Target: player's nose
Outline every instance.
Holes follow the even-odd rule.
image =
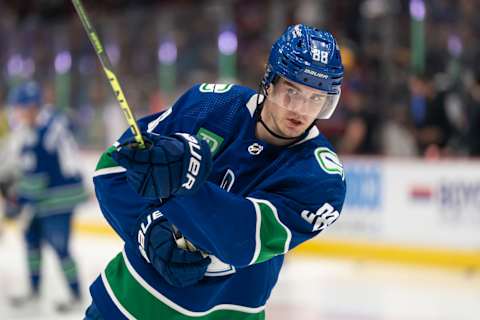
[[[308,104],[305,98],[304,97],[300,97],[294,100],[290,107],[290,109],[293,111],[300,114],[304,114],[307,110],[307,106]]]

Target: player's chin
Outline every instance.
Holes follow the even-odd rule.
[[[301,135],[305,132],[305,129],[295,128],[283,128],[283,136],[284,136],[288,138],[295,138]]]

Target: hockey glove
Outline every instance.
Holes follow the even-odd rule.
[[[5,206],[4,210],[5,216],[8,219],[14,219],[18,218],[21,213],[23,208],[21,204],[20,204],[14,199],[9,198],[11,199],[5,199]]]
[[[200,251],[192,252],[178,248],[173,233],[173,227],[159,211],[154,212],[145,217],[140,225],[138,233],[139,249],[143,256],[164,279],[171,285],[177,287],[185,287],[195,284],[203,278],[211,259],[202,255]]]
[[[150,133],[144,135],[146,148],[140,150],[133,141],[129,141],[119,146],[116,151],[112,152],[112,158],[127,170],[126,176],[129,183],[139,195],[149,198],[167,198],[173,195],[186,195],[196,192],[209,175],[212,163],[210,150],[206,142],[188,134],[178,133],[168,137]]]
[[[2,199],[3,197],[4,206],[3,210],[5,215],[7,219],[13,219],[17,218],[20,214],[22,210],[22,205],[19,200],[15,195],[14,188],[15,190],[15,183],[13,179],[7,179],[0,183],[0,194]]]

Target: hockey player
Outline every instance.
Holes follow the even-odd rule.
[[[149,116],[138,122],[147,146],[144,150],[137,147],[130,132],[126,132],[99,160],[94,179],[97,198],[105,218],[125,242],[124,250],[115,257],[90,287],[93,302],[86,312],[86,319],[226,319],[265,319],[265,305],[277,280],[286,252],[316,235],[338,219],[345,196],[345,179],[342,165],[330,144],[314,125],[315,119],[329,119],[338,103],[343,72],[339,49],[334,38],[330,33],[303,25],[290,26],[273,45],[264,77],[261,83],[261,93],[236,85],[203,84],[192,87],[167,111]]]
[[[55,113],[49,108],[42,108],[42,101],[41,90],[36,82],[30,81],[16,87],[10,95],[9,102],[14,109],[16,117],[23,125],[25,130],[20,153],[21,178],[17,190],[17,202],[28,210],[29,218],[24,234],[27,249],[28,267],[31,290],[30,294],[24,297],[16,297],[11,300],[14,307],[24,307],[37,302],[39,298],[42,258],[41,247],[43,243],[49,244],[60,260],[63,273],[71,292],[72,299],[58,304],[57,309],[62,312],[81,307],[81,293],[78,280],[76,263],[72,257],[69,249],[72,215],[75,206],[86,199],[86,195],[78,167],[78,155],[76,143],[69,129],[67,120],[64,116]]]

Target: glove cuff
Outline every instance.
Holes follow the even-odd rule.
[[[161,223],[166,221],[166,219],[162,213],[158,210],[155,211],[147,215],[142,217],[139,221],[137,225],[137,241],[139,250],[144,259],[149,263],[151,263],[149,256],[148,247],[150,234],[153,228],[156,224]]]

